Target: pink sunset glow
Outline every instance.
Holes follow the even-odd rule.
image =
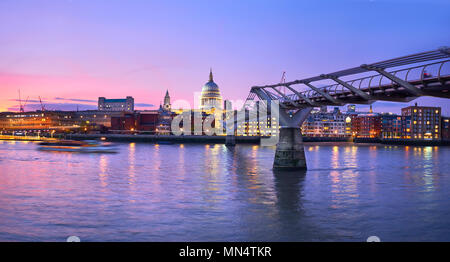
[[[251,86],[279,82],[283,71],[287,72],[287,80],[299,79],[385,59],[433,49],[450,43],[445,27],[449,22],[441,3],[419,4],[391,3],[368,1],[326,1],[327,5],[305,1],[243,1],[238,3],[229,1],[158,2],[140,1],[53,1],[49,0],[29,1],[0,1],[0,111],[18,110],[18,89],[24,101],[29,96],[28,110],[39,109],[38,97],[40,96],[49,109],[75,110],[77,105],[81,108],[94,108],[98,97],[117,98],[134,96],[137,110],[157,108],[168,89],[172,100],[186,100],[193,105],[194,92],[199,92],[208,78],[209,68],[213,67],[214,77],[224,99],[241,100],[246,98]],[[419,25],[411,28],[406,14],[420,9],[427,16]],[[418,102],[433,103],[443,107],[444,114],[450,114],[449,104],[439,100],[422,99]],[[381,111],[399,112],[402,105],[390,105],[375,103]],[[427,37],[417,39],[416,31],[427,32]],[[344,17],[339,14],[344,12],[353,13],[354,17]],[[379,39],[390,39],[381,44]]]

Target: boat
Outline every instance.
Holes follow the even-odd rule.
[[[94,153],[113,153],[117,152],[117,148],[110,143],[101,142],[94,140],[74,141],[76,140],[60,140],[56,141],[47,141],[38,143],[39,150],[48,151],[56,151],[71,152]]]

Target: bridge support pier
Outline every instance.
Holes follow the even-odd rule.
[[[286,170],[306,170],[307,167],[301,131],[300,127],[312,109],[313,108],[306,108],[300,109],[294,114],[289,114],[280,108],[279,118],[281,127],[279,131],[279,142],[277,143],[273,166],[273,169],[279,171]]]
[[[276,149],[273,167],[274,170],[306,170],[307,168],[306,161],[300,127],[295,128],[293,127],[285,127],[280,129],[279,136],[279,141],[276,147]]]

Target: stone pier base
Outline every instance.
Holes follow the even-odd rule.
[[[306,170],[307,168],[304,150],[302,138],[300,128],[290,127],[281,127],[279,135],[279,141],[277,145],[273,167],[274,170]]]

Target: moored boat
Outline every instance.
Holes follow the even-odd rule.
[[[95,153],[113,153],[117,152],[117,148],[110,143],[101,142],[94,140],[79,141],[69,140],[60,140],[56,141],[48,141],[39,143],[39,150],[48,151],[55,151],[72,152]]]

